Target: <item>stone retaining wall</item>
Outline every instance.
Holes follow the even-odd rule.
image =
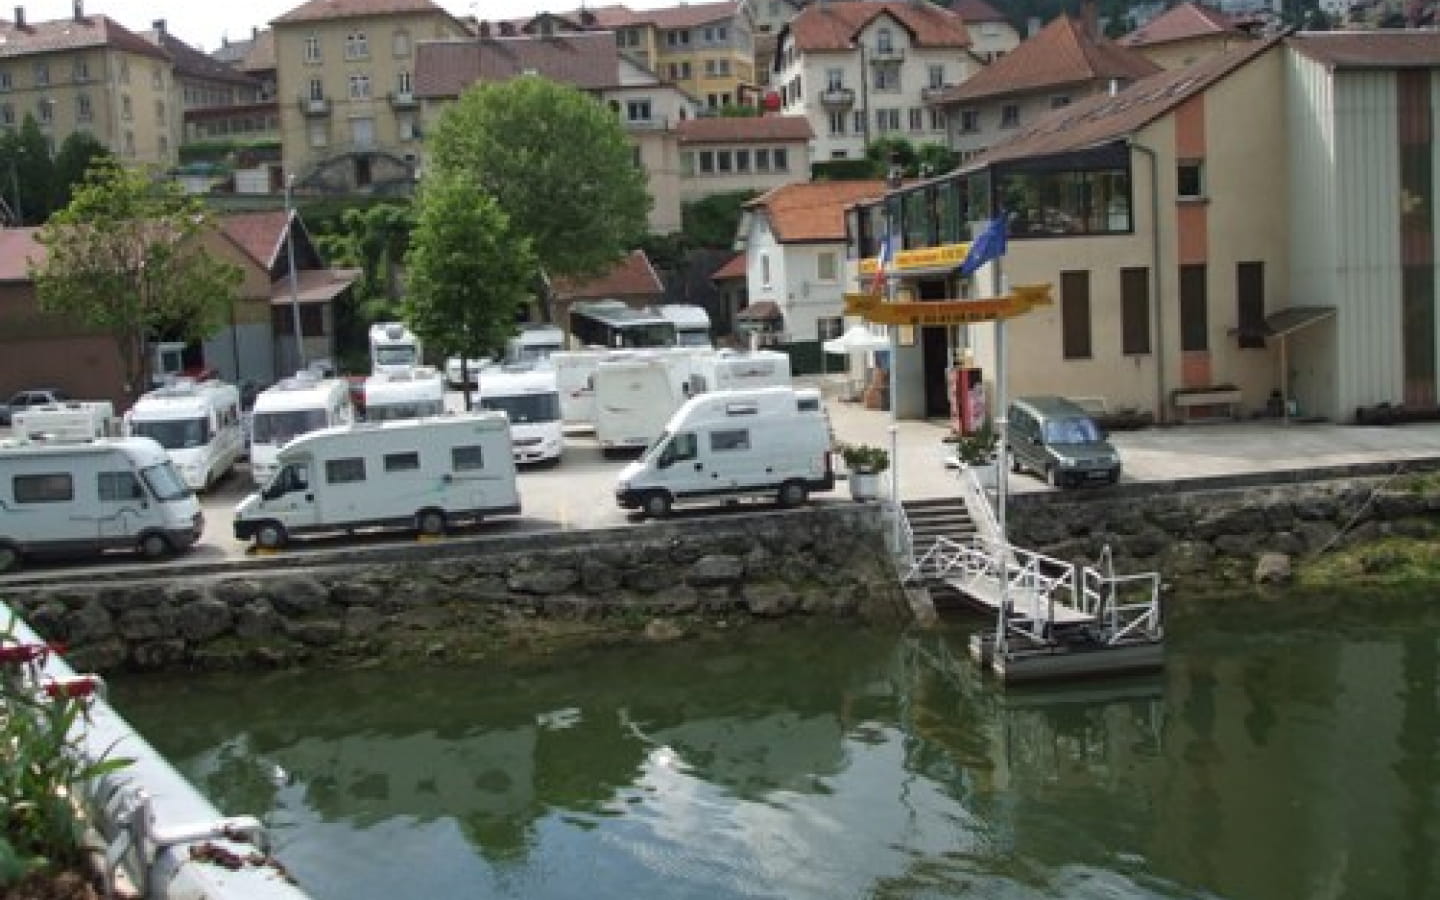
[[[595,532],[513,535],[361,550],[315,557],[286,556],[215,570],[160,572],[141,580],[38,582],[0,588],[0,597],[48,639],[66,643],[68,660],[79,670],[216,668],[375,660],[403,652],[452,659],[481,655],[496,647],[578,635],[677,637],[690,629],[735,626],[749,619],[788,616],[858,617],[870,620],[898,619],[906,614],[904,597],[885,551],[875,507],[843,504],[756,515],[711,517]]]

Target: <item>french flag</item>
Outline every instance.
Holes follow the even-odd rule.
[[[893,234],[888,234],[881,240],[877,257],[877,266],[871,288],[871,293],[877,295],[882,293],[884,287],[888,268],[893,256]]]

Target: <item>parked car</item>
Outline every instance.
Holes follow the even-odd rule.
[[[1018,397],[1008,409],[1010,461],[1013,472],[1029,471],[1055,487],[1077,486],[1086,483],[1116,483],[1121,475],[1121,461],[1114,447],[1106,441],[1104,434],[1085,410],[1065,398],[1056,396]]]
[[[65,392],[54,388],[35,388],[19,391],[12,395],[6,403],[0,405],[0,426],[9,427],[12,423],[12,413],[35,407],[61,403],[71,399]]]

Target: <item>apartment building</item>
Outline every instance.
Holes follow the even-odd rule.
[[[1139,51],[1163,68],[1175,68],[1189,65],[1206,55],[1227,50],[1237,45],[1256,40],[1254,35],[1238,26],[1230,16],[1219,10],[1196,2],[1186,2],[1173,7],[1116,41],[1119,45]]]
[[[971,39],[965,22],[956,14],[930,3],[842,1],[811,4],[782,29],[771,67],[771,86],[779,93],[781,110],[787,115],[805,116],[814,131],[813,155],[816,160],[860,158],[871,141],[886,136],[903,137],[917,144],[945,142],[946,126],[942,109],[927,106],[928,99],[965,81],[982,66],[970,52]]]
[[[278,138],[278,107],[271,101],[267,103],[262,100],[263,85],[261,81],[192,47],[168,31],[165,20],[158,19],[141,36],[166,53],[172,61],[174,90],[178,97],[173,113],[179,120],[175,123],[183,143],[208,140]]]
[[[800,116],[766,116],[762,117],[709,117],[681,122],[678,131],[680,154],[680,191],[682,201],[696,200],[712,194],[745,190],[768,190],[787,184],[810,181],[809,143],[814,135],[807,120]]]
[[[420,160],[420,108],[414,90],[417,45],[423,41],[467,36],[468,31],[459,20],[429,0],[310,0],[273,20],[274,41],[284,169],[300,190],[325,193],[407,193],[412,190]]]
[[[167,166],[174,163],[179,142],[180,116],[170,57],[162,50],[104,15],[86,15],[81,0],[75,0],[70,18],[45,21],[28,21],[24,7],[15,7],[15,21],[0,24],[0,127],[17,130],[28,116],[35,118],[54,152],[72,132],[88,132],[123,160]]]
[[[211,53],[213,59],[231,66],[259,81],[261,86],[260,99],[273,100],[276,96],[276,63],[273,30],[254,27],[251,38],[233,41],[223,36],[221,46]]]

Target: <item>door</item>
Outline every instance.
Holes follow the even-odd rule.
[[[128,546],[152,516],[151,506],[138,479],[132,471],[125,470],[97,472],[98,504],[96,520],[98,541],[101,546]]]
[[[713,474],[707,462],[700,457],[697,435],[692,432],[679,432],[671,436],[657,458],[655,466],[647,480],[655,487],[666,490],[675,498],[713,489],[711,482]]]
[[[949,418],[951,414],[949,392],[946,374],[951,365],[951,353],[949,343],[949,328],[945,326],[929,326],[919,328],[922,360],[925,418]],[[920,301],[944,301],[950,294],[948,282],[943,279],[927,279],[918,282],[917,291]]]
[[[314,476],[309,463],[289,463],[284,466],[265,494],[265,517],[279,521],[289,531],[303,530],[321,524],[321,510],[312,480]]]

